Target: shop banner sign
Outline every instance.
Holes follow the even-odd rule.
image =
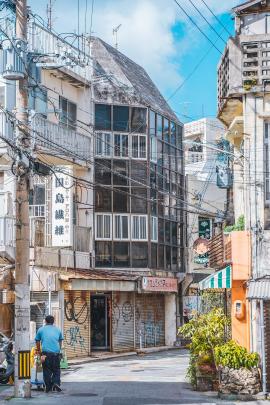
[[[56,176],[53,176],[52,181],[52,246],[66,246],[64,247],[72,246],[73,242],[73,180],[71,176],[72,174],[72,168],[69,166],[61,166],[60,169],[63,170],[63,173],[57,172]]]
[[[151,277],[143,277],[142,282],[142,288],[144,291],[163,292],[178,292],[178,290],[177,279],[173,278],[169,278]]]

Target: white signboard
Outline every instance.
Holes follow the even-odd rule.
[[[52,182],[52,246],[72,246],[73,244],[73,179],[69,176],[73,174],[71,166],[61,166],[60,168],[64,173],[57,172],[55,177],[53,175]]]

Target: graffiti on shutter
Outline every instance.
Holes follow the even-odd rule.
[[[265,351],[266,371],[266,386],[267,392],[270,392],[270,302],[265,300],[264,305],[264,315],[265,329],[264,327],[265,335],[264,339],[265,341]]]
[[[65,291],[64,298],[64,344],[67,355],[68,358],[83,357],[90,355],[90,293],[86,291]]]
[[[164,346],[165,344],[165,302],[164,295],[158,294],[136,294],[135,322],[136,344],[137,348],[143,347]]]
[[[119,351],[130,350],[134,349],[134,292],[114,292],[112,299],[112,343],[113,351]]]

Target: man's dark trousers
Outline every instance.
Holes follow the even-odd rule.
[[[45,362],[42,363],[43,371],[44,382],[46,387],[46,390],[50,390],[52,389],[54,384],[56,384],[60,387],[60,354],[58,353],[46,352],[41,352],[43,353],[41,354],[46,356]]]

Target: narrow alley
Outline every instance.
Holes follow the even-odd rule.
[[[202,393],[191,390],[191,386],[185,379],[188,363],[188,352],[182,349],[177,349],[158,353],[121,358],[74,366],[62,374],[63,392],[46,394],[42,392],[32,391],[32,400],[13,399],[8,402],[11,405],[20,404],[23,400],[23,404],[56,405],[60,404],[69,405],[130,405],[189,404],[199,404],[204,405],[220,403],[230,405],[231,403],[218,400],[215,393]],[[0,400],[1,405],[8,403]]]

